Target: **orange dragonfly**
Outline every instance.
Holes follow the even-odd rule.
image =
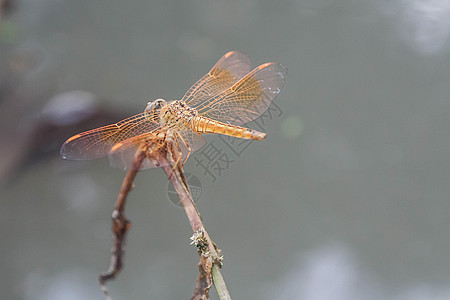
[[[206,75],[199,80],[189,89],[181,100],[175,100],[167,102],[161,98],[148,103],[144,112],[125,119],[120,122],[81,133],[71,137],[62,145],[60,153],[63,158],[73,160],[89,160],[109,156],[112,165],[126,169],[132,164],[136,150],[146,151],[157,144],[163,145],[166,137],[170,135],[178,146],[184,163],[192,152],[202,147],[206,142],[201,134],[215,133],[245,139],[261,140],[267,137],[265,133],[239,126],[254,120],[264,113],[272,101],[279,93],[284,83],[287,68],[278,63],[271,62],[263,64],[250,71],[250,61],[246,54],[238,51],[232,51],[225,54]],[[149,168],[161,165],[147,158],[141,168]]]

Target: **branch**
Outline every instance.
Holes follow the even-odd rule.
[[[172,164],[167,164],[167,157],[162,157],[161,160],[166,162],[161,165],[179,196],[181,202],[184,208],[190,224],[194,232],[192,239],[194,243],[197,247],[201,256],[199,265],[200,275],[197,287],[191,299],[208,299],[209,288],[211,286],[209,282],[211,277],[217,291],[220,300],[232,300],[228,291],[224,280],[221,274],[220,269],[223,257],[221,256],[220,252],[210,238],[204,226],[200,215],[195,205],[185,179],[181,164],[177,164],[175,168],[171,167]],[[202,297],[198,298],[197,295],[202,295]]]
[[[114,234],[114,244],[110,261],[110,265],[108,271],[99,276],[99,280],[101,287],[106,299],[112,299],[105,284],[108,281],[114,279],[121,270],[123,266],[123,258],[125,250],[125,240],[127,231],[130,229],[131,224],[124,214],[124,210],[128,193],[130,192],[134,185],[133,182],[146,156],[144,152],[138,151],[135,156],[135,158],[123,181],[121,189],[116,202],[115,208],[112,214],[112,230]]]
[[[114,279],[121,270],[123,266],[123,258],[125,250],[125,240],[126,234],[130,227],[130,223],[125,217],[124,212],[127,196],[133,187],[133,181],[139,170],[142,165],[144,159],[147,158],[154,162],[156,166],[161,166],[176,190],[183,206],[194,234],[191,238],[193,244],[197,247],[200,257],[199,268],[200,274],[197,286],[191,299],[194,300],[205,300],[209,299],[209,291],[213,282],[215,286],[220,300],[232,300],[226,286],[225,282],[220,272],[223,258],[220,251],[212,241],[204,227],[203,222],[192,198],[180,161],[180,154],[170,140],[164,140],[164,147],[148,148],[143,151],[137,151],[134,160],[124,179],[112,216],[113,229],[114,235],[114,245],[110,262],[109,270],[105,273],[99,276],[99,280],[101,288],[107,300],[111,299],[109,292],[105,285],[107,281]]]

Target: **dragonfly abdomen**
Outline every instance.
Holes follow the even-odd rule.
[[[234,125],[228,124],[214,120],[204,117],[196,116],[191,119],[191,125],[194,130],[198,133],[215,133],[220,134],[246,139],[261,140],[265,138],[266,134],[258,131],[247,128]]]

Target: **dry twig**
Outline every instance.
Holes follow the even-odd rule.
[[[199,213],[194,203],[187,183],[184,174],[179,158],[180,153],[175,147],[170,138],[165,141],[165,145],[157,149],[149,149],[137,152],[135,159],[123,182],[113,214],[113,231],[115,236],[113,252],[109,269],[106,273],[101,275],[99,279],[102,289],[107,299],[111,299],[108,291],[105,285],[106,281],[114,279],[121,270],[124,252],[125,240],[126,233],[130,226],[129,222],[124,215],[124,211],[126,200],[128,193],[132,188],[134,179],[145,158],[158,162],[168,176],[176,191],[184,208],[190,224],[194,232],[191,238],[193,244],[197,247],[200,257],[199,268],[200,274],[198,280],[197,286],[191,299],[200,300],[209,299],[209,291],[213,283],[221,300],[232,300],[220,271],[223,259],[220,252],[210,238],[204,226]]]
[[[106,299],[111,299],[110,295],[106,286],[106,282],[115,278],[122,268],[123,264],[123,259],[125,248],[125,244],[126,234],[131,225],[124,213],[127,195],[133,187],[133,181],[139,170],[145,157],[145,153],[141,152],[137,152],[133,163],[125,176],[112,216],[112,230],[114,234],[114,243],[109,268],[107,272],[100,275],[99,280],[101,287]]]

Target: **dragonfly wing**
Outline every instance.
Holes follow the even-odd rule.
[[[172,149],[167,146],[167,136],[173,136],[175,143],[175,149],[183,149],[176,146],[177,142],[182,146],[186,145],[181,141],[177,140],[178,136],[178,133],[190,130],[190,129],[185,121],[179,120],[179,121],[163,127],[159,127],[154,130],[117,143],[112,147],[109,153],[110,165],[114,167],[118,167],[122,169],[129,169],[134,162],[135,156],[138,151],[145,151],[146,156],[140,169],[145,169],[167,165],[162,161],[157,161],[158,157],[158,151],[172,151]],[[189,145],[194,139],[190,138],[189,141]]]
[[[158,138],[158,134],[161,130],[155,130],[155,131],[146,133],[124,141],[116,144],[111,150],[109,154],[109,159],[111,167],[117,167],[126,170],[130,168],[134,161],[136,153],[139,151],[145,150],[146,145],[151,145],[156,149],[159,147],[164,147],[164,139]],[[159,167],[165,165],[167,165],[162,162],[158,162],[154,160],[149,159],[147,155],[139,169],[147,169],[155,167]]]
[[[247,74],[250,70],[250,61],[247,55],[238,51],[230,51],[221,58],[208,73],[195,83],[187,92],[181,100],[185,102],[190,106],[194,107],[206,100],[211,98],[229,88],[241,78]]]
[[[177,141],[181,149],[182,153],[183,160],[187,158],[188,156],[202,147],[206,144],[206,140],[201,136],[194,131],[192,129],[188,128],[189,129],[181,130],[177,132],[179,136]]]
[[[181,151],[181,159],[182,163],[188,156],[190,151],[191,154],[200,148],[206,143],[205,139],[195,132],[183,121],[179,121],[169,127],[140,135],[116,144],[111,150],[109,157],[111,166],[125,169],[129,169],[133,162],[137,151],[147,151],[152,148],[155,152],[166,147],[166,136],[172,136],[173,138],[175,149],[173,150]],[[147,155],[143,162],[141,169],[145,169],[163,166],[164,164],[155,160],[151,159],[151,155]],[[174,151],[171,149],[165,149],[168,151]],[[176,160],[176,154],[172,154],[175,156]]]
[[[127,118],[115,124],[98,128],[78,134],[68,139],[61,147],[60,153],[63,158],[73,160],[90,160],[107,156],[114,145],[120,142],[142,134],[146,132],[150,132],[160,127],[158,116],[155,114],[150,114],[146,112]]]
[[[256,68],[229,88],[221,93],[203,102],[196,107],[199,115],[220,121],[236,125],[244,124],[254,120],[265,112],[273,100],[279,93],[284,83],[287,71],[286,67],[278,63],[266,63]]]

